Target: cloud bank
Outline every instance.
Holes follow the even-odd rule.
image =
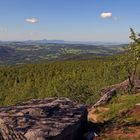
[[[40,21],[36,18],[27,18],[25,21],[28,23],[34,24],[39,22]]]

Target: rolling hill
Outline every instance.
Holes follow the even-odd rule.
[[[0,42],[0,63],[1,65],[10,64],[20,64],[27,63],[36,62],[44,60],[50,61],[55,60],[53,61],[60,60],[78,60],[93,59],[97,56],[108,56],[122,52],[123,48],[123,47],[127,46],[127,44],[115,45],[98,45],[78,44],[65,44],[58,42],[60,43],[46,43],[45,41],[43,42],[35,42],[30,41],[26,42]]]

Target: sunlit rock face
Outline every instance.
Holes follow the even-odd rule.
[[[33,100],[26,102],[24,102],[15,106],[4,107],[0,107],[0,140],[25,140],[77,140],[82,140],[82,136],[86,127],[87,116],[87,112],[86,107],[82,105],[72,101],[67,98],[47,98],[49,99],[45,99],[41,100],[42,99]]]

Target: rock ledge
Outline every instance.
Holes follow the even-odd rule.
[[[82,135],[86,126],[87,115],[87,111],[85,106],[73,102],[67,98],[48,98],[43,100],[39,99],[34,99],[30,101],[26,102],[24,102],[15,106],[1,107],[0,108],[0,140],[53,140],[82,140]]]

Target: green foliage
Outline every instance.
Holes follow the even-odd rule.
[[[136,77],[138,69],[138,66],[140,58],[140,37],[139,33],[138,36],[131,27],[130,31],[131,33],[130,38],[132,41],[129,46],[125,48],[125,54],[123,55],[121,55],[120,59],[119,57],[120,64],[126,71],[127,72],[127,76],[129,80],[129,89],[128,91],[132,93],[133,91],[134,85],[134,81]]]
[[[131,68],[133,72],[136,66],[137,67],[140,57],[140,36],[135,33],[132,28],[130,29],[131,33],[130,38],[132,41],[129,46],[128,49],[127,53],[128,53],[129,56],[128,59],[129,57],[128,61],[131,65]]]
[[[47,63],[41,64],[28,64],[20,66],[0,67],[0,105],[8,105],[15,104],[21,101],[25,101],[34,98],[58,97],[68,97],[79,102],[85,103],[92,104],[100,97],[98,91],[103,87],[117,83],[123,81],[126,77],[125,71],[123,71],[119,65],[115,63],[117,61],[111,58],[107,59],[101,58],[103,59],[98,60],[76,61],[54,62]]]

